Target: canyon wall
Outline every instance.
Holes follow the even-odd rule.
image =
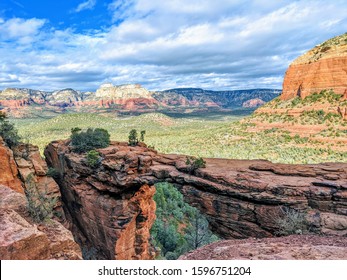
[[[81,251],[78,245],[74,240],[72,234],[63,224],[67,224],[63,210],[61,206],[60,191],[58,186],[52,177],[47,176],[48,169],[46,162],[42,159],[37,147],[32,145],[21,144],[13,150],[6,146],[0,136],[0,259],[82,259]],[[53,207],[56,217],[48,222],[38,222],[30,215],[29,210],[28,201],[25,194],[28,188],[33,188],[47,199],[55,202]],[[32,199],[37,202],[38,196],[33,196]]]
[[[187,202],[196,207],[207,217],[214,232],[224,238],[271,237],[279,230],[277,220],[283,216],[286,209],[293,209],[304,213],[305,219],[310,225],[310,230],[315,233],[347,236],[347,164],[339,163],[328,163],[313,165],[297,165],[275,164],[262,160],[206,159],[206,168],[198,169],[192,172],[186,164],[186,156],[161,154],[144,146],[129,147],[126,143],[114,142],[107,148],[98,150],[102,160],[95,169],[88,166],[85,156],[71,152],[68,141],[54,141],[46,148],[45,155],[49,166],[54,167],[60,174],[58,182],[60,187],[66,213],[73,226],[72,230],[79,243],[85,245],[85,252],[92,252],[96,258],[137,259],[151,259],[156,255],[150,244],[149,231],[155,218],[155,205],[152,198],[154,193],[154,183],[165,181],[173,183],[183,194]]]

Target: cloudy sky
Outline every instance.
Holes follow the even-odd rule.
[[[70,87],[80,90],[95,90],[102,82],[111,82],[115,84],[138,83],[151,90],[158,90],[179,87],[199,87],[218,90],[260,88],[281,88],[284,73],[291,61],[309,49],[330,38],[347,32],[347,0],[321,1],[293,1],[279,0],[275,1],[215,0],[76,0],[63,1],[53,0],[0,0],[0,90],[9,87],[26,87],[45,90],[52,90]]]

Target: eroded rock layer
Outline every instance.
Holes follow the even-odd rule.
[[[28,214],[27,209],[27,201],[25,195],[18,193],[6,186],[0,185],[0,259],[5,260],[35,260],[56,259],[61,260],[72,259],[76,260],[81,258],[81,252],[79,246],[74,240],[71,232],[60,223],[54,220],[52,220],[45,224],[38,224],[33,221]]]
[[[137,154],[132,152],[130,147],[122,146],[123,150],[119,155],[117,147],[112,146],[102,150],[105,158],[102,165],[96,170],[88,166],[83,155],[70,153],[69,148],[64,142],[54,142],[45,151],[47,162],[60,172],[59,184],[62,192],[65,211],[72,224],[72,231],[81,245],[85,258],[102,259],[153,259],[155,255],[149,243],[151,226],[155,220],[155,203],[153,199],[155,188],[144,183],[134,182],[139,176],[144,175],[147,171],[145,166],[138,166],[140,160]],[[144,163],[156,154],[148,150],[141,157]]]
[[[73,233],[79,239],[81,244],[87,244],[87,252],[94,250],[98,258],[141,259],[147,259],[154,256],[149,245],[149,230],[155,218],[155,206],[152,198],[154,191],[152,186],[156,183],[165,181],[173,183],[184,195],[186,201],[199,209],[207,217],[214,232],[225,238],[272,237],[279,229],[276,220],[283,216],[283,209],[296,209],[305,214],[306,221],[310,224],[310,230],[316,233],[347,236],[347,164],[339,163],[329,163],[314,165],[296,165],[276,164],[261,160],[206,159],[206,168],[197,169],[193,173],[186,164],[186,156],[160,154],[144,146],[130,147],[125,143],[113,142],[110,147],[98,150],[102,158],[100,165],[96,168],[88,167],[85,157],[71,152],[68,141],[57,141],[50,144],[45,151],[48,164],[60,172],[59,183],[65,207],[74,226]]]
[[[24,194],[24,190],[22,186],[22,182],[19,180],[18,175],[18,169],[14,159],[13,151],[8,148],[2,138],[0,136],[0,184],[5,185],[17,192]]]
[[[333,89],[335,93],[343,95],[347,98],[347,33],[331,39],[317,46],[298,58],[291,64],[286,73],[283,84],[283,91],[281,97],[282,101],[293,98],[297,96],[304,98],[313,93],[318,93],[324,90]]]
[[[78,245],[74,240],[72,234],[68,229],[64,227],[66,220],[61,206],[60,193],[59,187],[53,179],[47,175],[48,168],[46,162],[42,159],[37,147],[32,145],[21,144],[12,150],[0,139],[0,259],[34,260],[35,259],[81,259],[81,251]],[[54,201],[53,210],[58,217],[46,221],[38,222],[32,215],[39,215],[38,209],[34,210],[37,205],[46,203],[41,201]],[[36,205],[32,207],[30,212],[29,209],[28,196]]]

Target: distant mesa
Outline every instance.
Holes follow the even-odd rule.
[[[97,89],[97,90],[94,97],[96,99],[113,99],[117,100],[119,99],[140,98],[146,98],[151,99],[153,98],[150,92],[149,91],[138,84],[131,84],[125,85],[115,86],[111,83],[106,83],[101,85],[99,89]]]
[[[303,98],[314,93],[318,93],[324,90],[332,89],[335,93],[343,95],[347,98],[347,32],[345,34],[335,37],[315,47],[306,53],[299,57],[291,64],[286,72],[283,84],[283,92],[281,96],[281,100],[286,100],[291,99],[297,96]]]
[[[256,108],[265,104],[266,103],[262,100],[258,98],[254,98],[256,99],[252,99],[245,101],[242,105],[242,107],[247,108]]]
[[[238,108],[255,108],[276,97],[282,92],[280,90],[268,89],[235,90],[229,91],[219,91],[205,90],[197,88],[181,88],[162,91],[150,91],[138,84],[113,85],[112,83],[104,83],[95,92],[83,92],[68,88],[51,92],[42,91],[23,88],[7,88],[0,92],[0,109],[15,117],[26,117],[34,115],[37,110],[52,112],[57,113],[64,113],[67,109],[71,112],[94,112],[110,113],[115,112],[123,114],[133,113],[166,112],[207,111],[205,110],[214,111],[228,110]]]

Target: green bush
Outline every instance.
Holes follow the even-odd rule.
[[[99,128],[95,128],[95,129],[88,128],[85,132],[80,130],[79,128],[75,128],[71,130],[72,132],[71,139],[71,143],[73,151],[78,153],[82,153],[98,148],[104,148],[109,146],[110,144],[110,136],[107,130]]]
[[[98,166],[101,161],[101,158],[99,152],[96,151],[96,150],[92,150],[88,152],[86,157],[87,161],[87,163],[90,167],[94,167]]]
[[[0,135],[3,139],[6,144],[11,148],[19,144],[20,138],[17,131],[14,126],[14,125],[10,123],[7,119],[7,118],[6,114],[0,111]]]
[[[282,208],[282,215],[275,220],[275,222],[278,228],[277,234],[282,236],[294,234],[302,234],[308,231],[308,227],[307,222],[305,218],[305,214],[297,210],[285,207],[286,208]]]
[[[53,198],[48,196],[48,189],[47,185],[44,192],[40,192],[34,180],[33,174],[31,174],[27,177],[25,186],[26,184],[25,192],[27,200],[28,211],[30,216],[35,222],[40,223],[45,222],[50,219],[54,217],[54,208],[57,202],[58,198]]]
[[[187,169],[190,174],[194,172],[196,170],[200,168],[205,168],[206,164],[206,162],[201,157],[197,158],[191,157],[187,157],[186,160]]]

